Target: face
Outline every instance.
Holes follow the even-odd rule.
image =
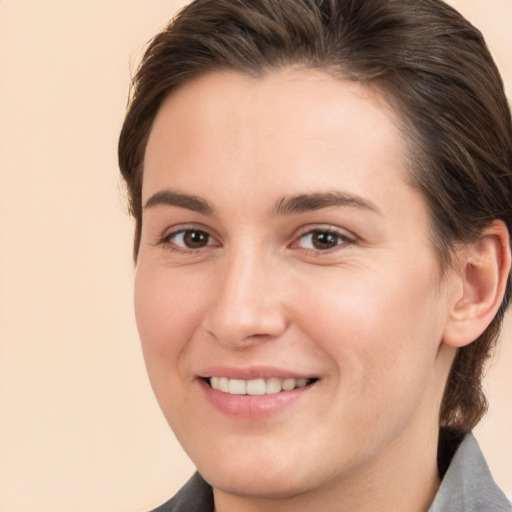
[[[222,492],[258,496],[283,497],[370,475],[409,454],[430,435],[437,435],[438,409],[449,365],[443,358],[442,341],[450,288],[448,278],[441,280],[429,237],[429,220],[424,201],[406,182],[405,147],[395,115],[380,96],[358,83],[336,80],[320,72],[287,69],[259,78],[225,72],[203,77],[173,93],[161,107],[151,131],[145,155],[142,236],[136,275],[135,303],[137,321],[150,380],[167,421],[203,476]]]

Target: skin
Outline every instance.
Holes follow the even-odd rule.
[[[441,279],[439,265],[431,245],[428,213],[422,197],[406,183],[406,146],[395,114],[380,96],[359,83],[336,80],[316,70],[284,69],[258,79],[226,71],[199,78],[173,93],[161,107],[149,137],[144,166],[142,235],[136,275],[135,298],[136,316],[149,376],[160,406],[180,442],[214,491],[216,511],[369,510],[426,511],[440,485],[436,465],[439,405],[455,349],[444,342],[453,308],[462,295],[460,273],[449,269]],[[205,396],[202,371],[212,365],[242,369],[275,368],[317,378],[292,404],[265,418],[234,417],[217,410]],[[284,198],[323,193],[324,207],[296,206],[278,212]],[[202,242],[189,244],[195,234]],[[318,244],[327,237],[332,244]]]

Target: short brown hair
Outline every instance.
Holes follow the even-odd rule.
[[[151,41],[133,82],[130,101],[119,143],[120,168],[128,188],[130,211],[136,220],[134,254],[136,259],[140,240],[142,217],[141,195],[144,152],[153,121],[163,101],[173,90],[189,81],[216,70],[233,70],[261,77],[271,70],[291,65],[323,70],[332,75],[368,83],[383,91],[391,104],[400,113],[409,146],[410,182],[425,198],[431,215],[433,244],[443,269],[448,265],[456,242],[474,241],[493,220],[501,219],[512,233],[512,122],[500,75],[480,32],[452,8],[440,0],[196,0],[184,9]],[[487,404],[481,385],[485,364],[499,333],[504,313],[510,299],[511,283],[509,276],[505,297],[498,313],[484,333],[474,342],[458,351],[448,381],[440,412],[440,424],[464,432],[473,428],[486,411]]]

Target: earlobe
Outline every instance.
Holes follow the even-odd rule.
[[[509,233],[503,221],[494,221],[484,231],[478,240],[467,245],[459,251],[457,256],[460,270],[458,292],[450,306],[443,339],[445,344],[455,347],[461,347],[469,344],[475,340],[484,332],[495,316],[502,302],[506,287],[511,265],[511,254]]]

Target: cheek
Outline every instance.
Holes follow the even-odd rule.
[[[136,320],[146,365],[151,382],[158,397],[159,388],[168,389],[170,380],[178,378],[182,370],[181,365],[189,343],[200,321],[199,316],[201,309],[200,303],[202,294],[192,292],[196,288],[187,282],[187,286],[169,272],[147,268],[139,264],[136,273],[134,299]]]
[[[201,293],[192,293],[195,288],[192,283],[186,283],[175,278],[174,273],[139,265],[136,272],[134,296],[136,321],[141,339],[143,345],[151,345],[154,350],[164,351],[169,347],[177,344],[181,338],[185,338],[190,329],[194,327],[194,319],[197,314]]]
[[[150,265],[146,267],[139,261],[135,278],[134,302],[136,319],[147,372],[155,396],[169,424],[173,429],[177,418],[188,418],[194,416],[194,411],[190,409],[191,405],[184,395],[183,383],[191,379],[187,368],[187,354],[191,345],[190,341],[199,324],[199,317],[201,293],[194,292],[197,288],[176,278],[176,274],[169,269],[156,268]]]
[[[354,379],[352,385],[360,388],[362,392],[373,386],[380,387],[382,396],[393,386],[400,388],[419,379],[426,379],[435,360],[442,333],[442,305],[434,290],[430,276],[419,275],[413,270],[408,272],[402,268],[385,274],[366,270],[359,272],[341,272],[312,286],[304,280],[303,289],[298,291],[298,296],[308,298],[297,305],[301,310],[294,315],[302,320],[302,329],[308,332],[330,357],[337,367],[341,379]]]

